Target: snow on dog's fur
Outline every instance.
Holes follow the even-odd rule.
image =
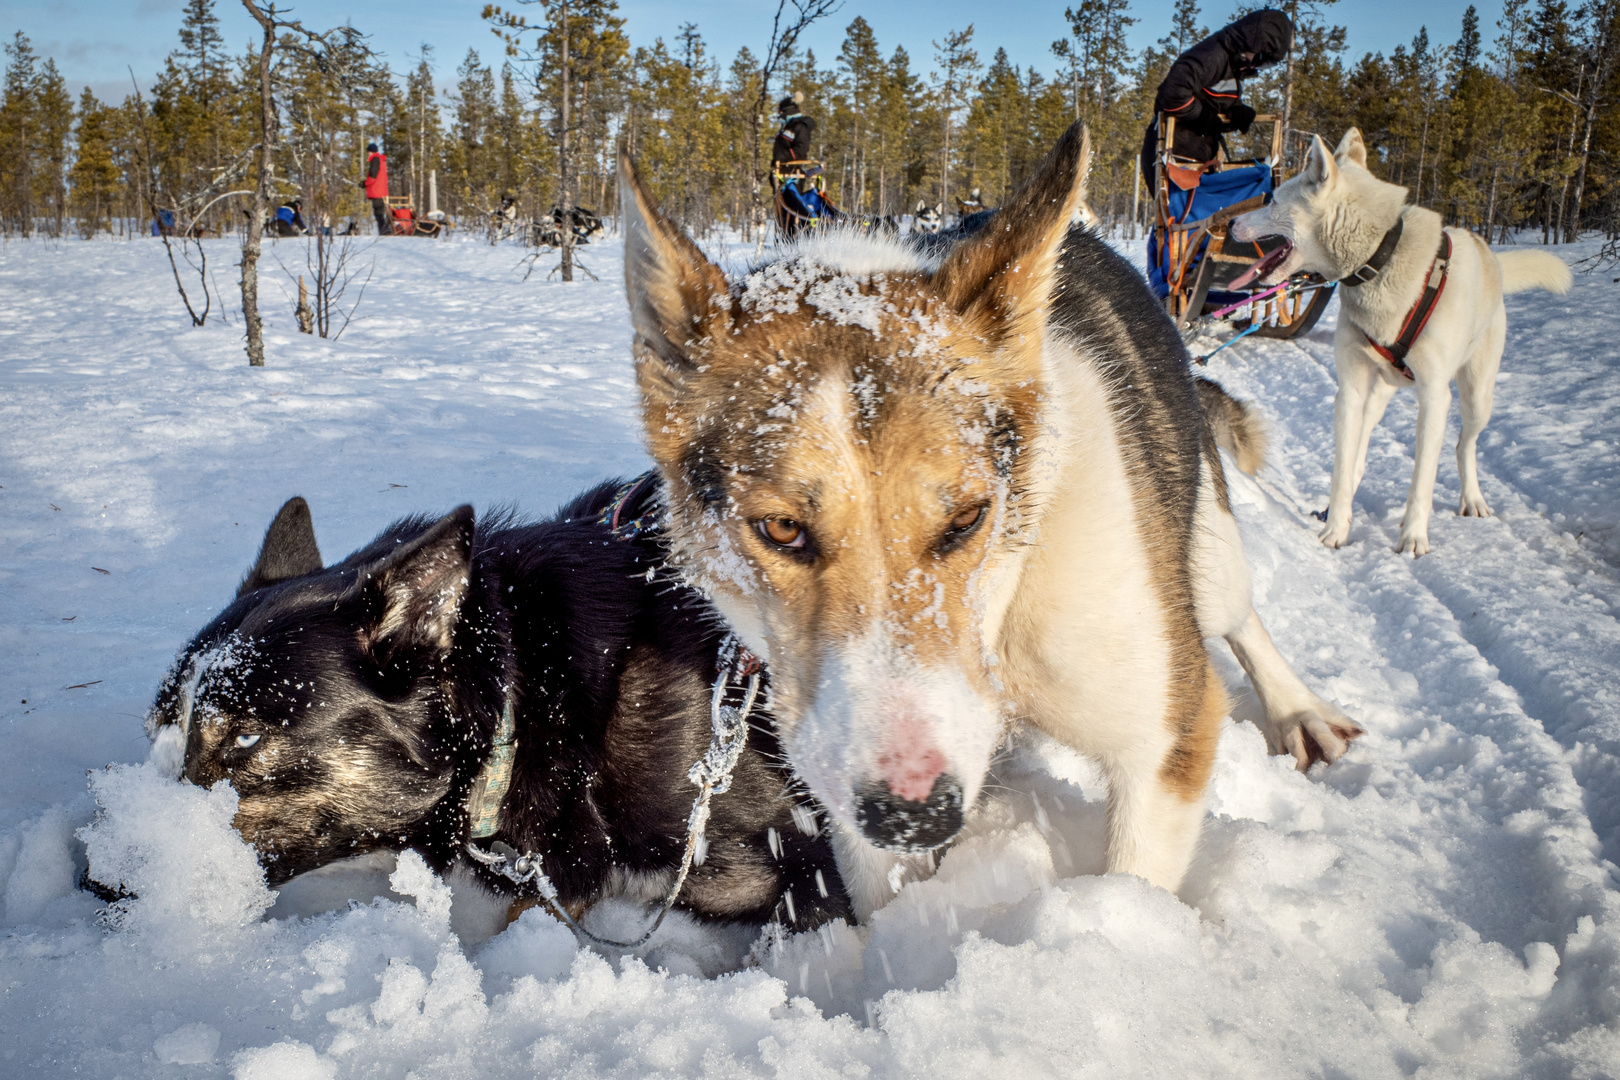
[[[1334,154],[1315,136],[1303,171],[1279,188],[1271,205],[1234,219],[1231,232],[1238,241],[1282,234],[1294,245],[1291,255],[1266,279],[1272,283],[1302,269],[1339,281],[1367,262],[1398,219],[1404,227],[1391,259],[1376,278],[1356,288],[1340,288],[1341,314],[1334,341],[1338,388],[1335,404],[1333,480],[1322,543],[1337,549],[1349,538],[1353,495],[1363,477],[1370,438],[1397,388],[1410,381],[1419,400],[1414,471],[1396,550],[1419,556],[1429,552],[1428,526],[1452,380],[1458,382],[1461,432],[1457,446],[1461,516],[1488,516],[1491,512],[1479,487],[1475,457],[1477,438],[1489,419],[1505,338],[1504,294],[1534,289],[1563,293],[1571,286],[1570,268],[1550,253],[1527,251],[1494,254],[1482,239],[1463,229],[1448,229],[1453,248],[1447,286],[1405,361],[1413,377],[1409,380],[1369,345],[1369,336],[1386,345],[1396,341],[1408,312],[1419,299],[1440,243],[1443,221],[1436,212],[1405,204],[1407,189],[1377,179],[1366,168],[1366,149],[1359,129],[1348,130]]]
[[[1076,124],[1027,187],[973,236],[930,256],[883,238],[813,238],[731,282],[657,208],[628,159],[621,161],[627,231],[626,270],[647,439],[665,481],[666,531],[675,561],[771,667],[772,703],[788,759],[830,813],[841,873],[861,916],[884,903],[901,878],[957,832],[983,791],[991,757],[1010,722],[1032,723],[1101,761],[1110,785],[1108,867],[1175,889],[1193,852],[1225,696],[1204,648],[1203,634],[1226,635],[1256,683],[1273,749],[1332,760],[1360,729],[1304,687],[1279,656],[1249,605],[1249,581],[1215,446],[1179,339],[1135,272],[1086,229],[1073,229],[1088,151]],[[1258,452],[1248,411],[1211,385],[1204,392],[1236,451]]]

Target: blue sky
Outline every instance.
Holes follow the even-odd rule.
[[[175,45],[183,0],[0,0],[0,35],[24,30],[40,54],[53,56],[75,91],[88,83],[103,97],[119,100],[128,91],[130,66],[145,85]],[[981,58],[987,61],[997,46],[1005,47],[1014,63],[1053,71],[1050,43],[1067,32],[1063,0],[934,0],[927,3],[847,0],[842,9],[805,39],[821,58],[835,55],[845,26],[858,14],[870,21],[885,52],[902,43],[924,71],[932,57],[931,41],[972,22]],[[434,45],[442,77],[447,80],[470,46],[489,60],[499,58],[499,46],[479,19],[483,0],[302,0],[292,13],[314,27],[350,22],[372,35],[373,44],[400,69],[425,41]],[[632,42],[647,43],[659,35],[671,40],[682,22],[694,21],[713,50],[727,61],[745,43],[759,52],[768,37],[774,0],[620,0]],[[1332,21],[1347,27],[1351,57],[1408,42],[1425,23],[1434,41],[1455,41],[1467,0],[1342,0],[1327,10]],[[1174,0],[1132,0],[1134,45],[1144,45],[1164,34]],[[229,46],[240,52],[254,29],[239,0],[219,0],[218,9]],[[1486,42],[1493,38],[1501,0],[1478,1]],[[1222,22],[1237,5],[1231,0],[1204,0],[1204,22]]]

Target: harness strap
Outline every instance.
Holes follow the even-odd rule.
[[[1443,230],[1439,251],[1429,270],[1424,290],[1417,302],[1406,316],[1395,342],[1385,347],[1363,331],[1364,335],[1373,349],[1390,362],[1393,367],[1408,379],[1415,379],[1405,360],[1412,346],[1425,327],[1445,289],[1452,250],[1450,238]]]
[[[707,752],[689,769],[688,780],[699,790],[690,810],[681,865],[653,923],[634,941],[619,941],[601,937],[583,928],[561,902],[557,888],[544,870],[542,853],[521,851],[498,839],[486,849],[475,842],[498,834],[500,809],[509,791],[516,744],[513,693],[508,690],[491,752],[470,791],[467,803],[469,830],[463,849],[470,858],[521,890],[531,886],[557,918],[581,940],[608,948],[632,950],[646,943],[660,927],[680,895],[694,864],[703,864],[707,851],[706,827],[710,817],[710,799],[729,790],[734,771],[745,748],[750,721],[763,688],[763,663],[730,633],[719,648],[711,694],[711,742]],[[618,540],[629,541],[658,528],[656,506],[632,517],[656,491],[656,471],[649,471],[622,484],[595,520]]]
[[[503,841],[494,841],[486,851],[468,839],[463,849],[474,860],[520,889],[531,885],[551,910],[578,938],[608,948],[632,950],[646,943],[655,934],[678,898],[694,864],[704,862],[708,846],[705,832],[710,816],[711,796],[724,793],[731,787],[732,775],[744,750],[751,717],[762,688],[761,662],[730,634],[720,648],[718,672],[711,691],[711,743],[706,753],[689,769],[688,780],[699,789],[690,811],[681,865],[655,919],[639,937],[627,942],[600,937],[583,928],[562,903],[557,888],[543,869],[543,854],[519,851]],[[735,683],[740,683],[742,699],[736,706],[726,700]]]
[[[1377,278],[1393,254],[1404,229],[1403,218],[1398,218],[1394,225],[1387,231],[1378,247],[1366,262],[1340,280],[1346,288],[1354,288],[1371,281]]]

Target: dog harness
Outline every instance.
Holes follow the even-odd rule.
[[[750,718],[758,701],[763,675],[763,664],[732,633],[725,636],[717,656],[717,674],[711,689],[711,743],[706,753],[689,769],[688,780],[699,789],[690,811],[681,867],[654,922],[635,941],[617,941],[600,937],[583,928],[561,903],[558,891],[543,868],[542,854],[520,851],[498,839],[485,850],[472,841],[492,837],[498,830],[500,808],[509,790],[516,744],[512,691],[508,690],[491,751],[468,797],[469,837],[463,848],[472,859],[521,889],[531,884],[554,914],[579,938],[604,947],[632,950],[646,943],[659,928],[681,892],[692,866],[703,862],[707,852],[706,830],[712,796],[726,792],[746,744]],[[657,505],[643,506],[655,492],[655,472],[649,471],[622,485],[595,520],[619,540],[628,542],[657,529]],[[638,507],[643,513],[629,517]]]
[[[1416,381],[1405,360],[1411,348],[1425,327],[1444,291],[1447,281],[1452,248],[1450,237],[1443,230],[1438,252],[1429,269],[1423,292],[1405,317],[1395,341],[1386,347],[1364,331],[1364,336],[1373,349],[1388,361],[1405,378]]]
[[[712,796],[729,790],[733,774],[746,744],[750,717],[757,702],[762,678],[762,664],[730,633],[720,647],[718,673],[711,692],[711,743],[706,753],[689,769],[688,780],[699,789],[689,814],[686,839],[680,869],[653,923],[634,941],[618,941],[598,936],[583,928],[565,908],[556,887],[544,870],[541,853],[521,852],[500,840],[492,843],[487,851],[469,840],[463,847],[472,859],[520,888],[531,884],[554,914],[579,938],[604,947],[632,950],[646,943],[659,928],[681,892],[694,864],[702,864],[707,852],[706,832]],[[491,814],[489,832],[472,831],[475,838],[492,835],[500,801],[506,795],[503,785]],[[735,681],[741,682],[741,702],[732,705],[726,701]],[[482,810],[489,811],[493,791],[486,786],[481,795]],[[509,692],[502,725],[504,730],[512,713],[511,696]],[[488,774],[500,753],[499,744],[481,775]],[[505,779],[510,782],[510,765],[508,756]]]

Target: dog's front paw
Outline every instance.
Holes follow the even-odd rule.
[[[1403,525],[1398,544],[1394,550],[1399,554],[1411,553],[1414,558],[1429,554],[1430,548],[1426,525],[1409,527]]]
[[[1299,772],[1306,772],[1316,761],[1335,762],[1349,749],[1349,743],[1363,734],[1364,730],[1339,709],[1318,698],[1313,706],[1275,722],[1270,738],[1272,753],[1291,755]]]
[[[1330,512],[1326,525],[1319,534],[1319,538],[1322,544],[1333,549],[1338,549],[1347,541],[1349,532],[1349,521],[1335,521],[1333,516]]]
[[[1492,516],[1493,512],[1481,494],[1468,495],[1464,494],[1460,500],[1458,512],[1459,516],[1482,518]]]

